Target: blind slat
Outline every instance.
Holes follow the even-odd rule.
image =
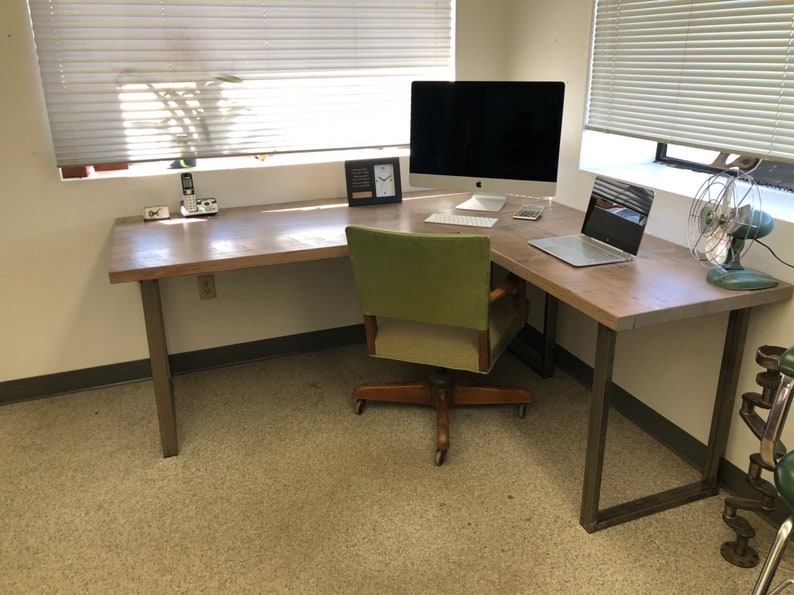
[[[453,0],[229,0],[29,0],[40,71],[58,166],[397,145],[408,144],[410,85],[413,80],[453,79]]]

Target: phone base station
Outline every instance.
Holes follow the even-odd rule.
[[[183,201],[180,207],[181,214],[185,217],[201,216],[216,215],[219,211],[218,205],[215,198],[203,198],[195,201],[196,208],[193,210],[188,210],[185,206]]]

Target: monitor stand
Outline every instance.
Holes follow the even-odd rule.
[[[455,206],[458,209],[493,212],[497,212],[502,209],[506,202],[506,197],[503,195],[479,195],[475,194],[468,200]]]

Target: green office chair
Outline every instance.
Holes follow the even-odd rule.
[[[760,455],[764,464],[770,468],[774,467],[774,480],[778,493],[790,508],[794,511],[794,450],[780,457],[781,448],[786,452],[779,439],[783,423],[777,423],[774,431],[762,437]],[[767,594],[794,525],[794,514],[783,522],[774,540],[753,591],[753,595],[763,595]],[[794,347],[791,347],[781,355],[777,365],[781,375],[779,386],[777,390],[770,416],[780,417],[784,423],[791,401],[790,397],[794,380]],[[788,579],[772,591],[770,595],[778,593],[788,586],[794,583],[794,579]]]
[[[437,436],[436,465],[443,465],[449,445],[449,408],[454,405],[518,404],[521,418],[532,399],[530,390],[519,387],[500,387],[455,383],[446,370],[460,370],[486,374],[526,322],[527,306],[524,282],[511,274],[495,291],[490,289],[491,262],[489,237],[482,235],[405,233],[350,226],[346,230],[348,245],[366,331],[368,353],[373,356],[434,366],[439,369],[427,381],[360,385],[354,391],[355,414],[362,414],[366,401],[398,402],[434,406],[437,411]]]

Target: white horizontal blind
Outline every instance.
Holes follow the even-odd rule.
[[[775,0],[597,0],[586,127],[594,130],[676,144],[715,149],[785,161],[794,161],[794,2]]]
[[[58,166],[398,145],[407,144],[409,135],[410,81],[453,78],[451,0],[29,0],[38,58]]]

